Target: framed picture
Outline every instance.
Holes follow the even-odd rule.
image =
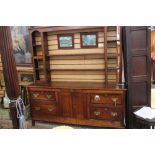
[[[59,33],[58,38],[58,45],[59,49],[70,49],[74,48],[74,39],[73,34],[62,34],[60,35]]]
[[[94,47],[98,47],[98,33],[94,32],[89,32],[91,33],[81,33],[81,47],[84,48]]]
[[[32,65],[32,55],[30,51],[29,36],[28,26],[12,26],[10,27],[11,31],[13,44],[13,47],[15,58],[17,65]]]
[[[33,82],[34,80],[33,74],[27,73],[21,73],[20,76],[20,82]]]

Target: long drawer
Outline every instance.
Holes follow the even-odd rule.
[[[31,99],[34,100],[45,100],[56,101],[56,95],[54,91],[49,91],[45,90],[41,91],[43,90],[38,91],[40,90],[35,90],[31,91]]]
[[[99,119],[104,120],[117,121],[121,121],[123,117],[123,108],[121,106],[116,108],[106,107],[95,107],[91,106],[90,109],[90,115],[91,119]]]
[[[55,102],[47,102],[43,101],[45,102],[39,102],[31,103],[32,115],[33,116],[34,115],[38,115],[40,114],[45,115],[43,114],[48,115],[56,115],[57,113],[57,103]]]
[[[91,94],[91,98],[90,96],[91,100],[91,103],[96,104],[102,104],[107,105],[105,104],[109,105],[109,104],[113,106],[121,105],[122,103],[122,96],[119,94],[110,94],[104,93],[106,94]]]

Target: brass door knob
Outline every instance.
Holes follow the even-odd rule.
[[[100,100],[100,96],[99,95],[95,95],[94,99],[95,101],[99,101]]]

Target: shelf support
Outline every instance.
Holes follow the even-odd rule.
[[[108,85],[108,76],[107,73],[108,75],[108,71],[107,67],[108,69],[107,60],[108,62],[107,53],[107,26],[105,26],[104,29],[104,52],[105,66],[105,84],[106,88]]]

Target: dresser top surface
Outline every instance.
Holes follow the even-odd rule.
[[[49,82],[51,83],[48,83],[44,84],[46,83],[34,84],[30,85],[30,87],[46,87],[59,88],[78,89],[109,89],[107,90],[113,89],[118,90],[116,89],[121,90],[119,89],[123,90],[126,90],[124,86],[120,85],[111,85],[105,86],[105,84],[103,83],[94,83],[86,82],[88,83],[84,82]]]

